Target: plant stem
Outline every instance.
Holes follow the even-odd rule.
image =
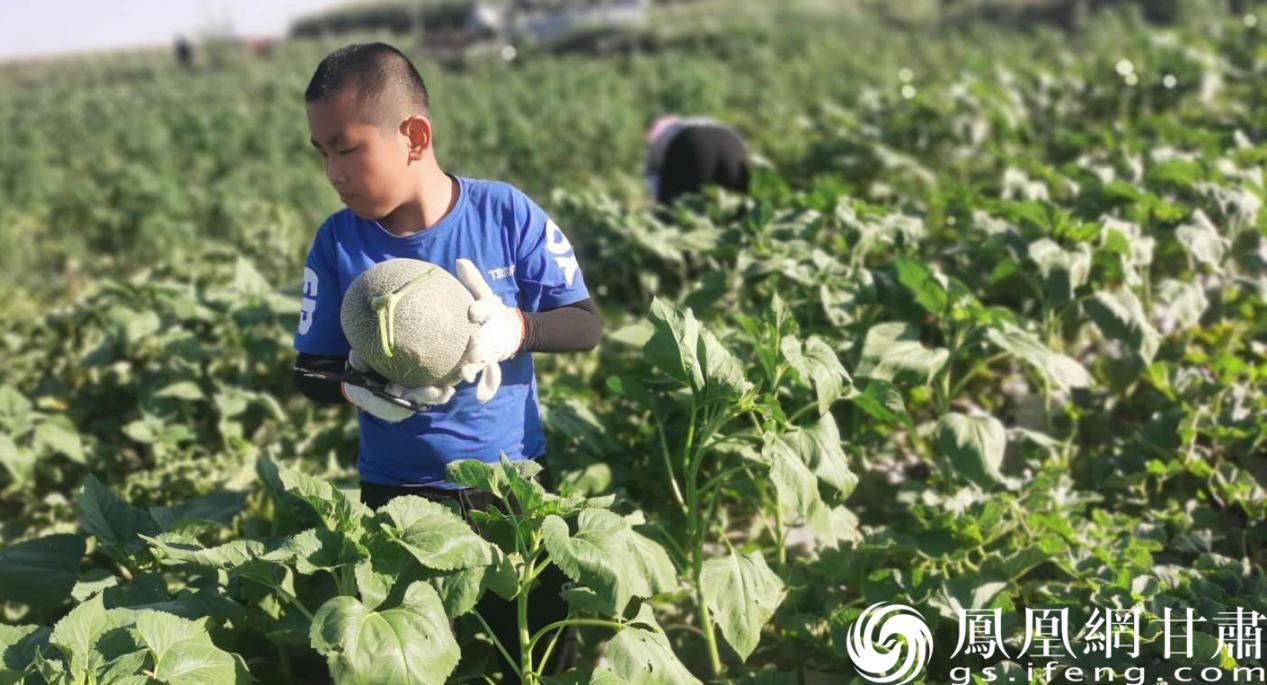
[[[504,646],[496,636],[493,630],[477,610],[472,610],[472,613],[477,619],[500,653],[516,674],[522,679],[523,677],[520,667],[510,655]]]
[[[685,514],[687,510],[687,506],[685,502],[672,465],[672,461],[665,434],[662,422],[657,419],[656,426],[661,447],[661,451],[672,490],[675,500]]]
[[[553,622],[539,629],[526,643],[531,647],[535,647],[537,643],[552,631],[556,631],[571,626],[606,627],[618,630],[625,628],[625,624],[610,620],[598,619],[571,618]]]
[[[295,607],[311,622],[313,619],[313,615],[303,603],[294,595],[280,587],[272,586],[279,594],[282,597]]]
[[[339,594],[343,596],[351,596],[355,597],[357,594],[357,588],[354,575],[351,568],[344,566],[332,570],[332,574],[336,582],[336,586]]]
[[[810,410],[818,407],[818,403],[816,400],[810,402],[794,412],[791,416],[788,417],[788,422],[794,424],[798,418]]]
[[[533,670],[533,660],[532,645],[529,634],[528,611],[529,588],[532,582],[530,577],[525,584],[521,586],[517,601],[518,627],[520,650],[520,672],[524,685],[536,685],[539,681],[537,675]]]
[[[785,538],[785,532],[782,520],[782,514],[781,507],[776,496],[775,503],[775,532],[777,544],[777,559],[780,570],[785,576],[787,569],[787,560]]]
[[[703,630],[707,645],[711,669],[714,676],[721,676],[722,668],[713,622],[706,602],[703,597],[700,579],[700,570],[701,564],[697,564],[697,570],[695,576],[696,598],[703,626]]]

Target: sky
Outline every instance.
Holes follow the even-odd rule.
[[[284,35],[291,19],[314,10],[345,3],[334,0],[0,0],[0,61],[15,58],[138,46],[170,45],[179,32],[194,38],[206,28],[231,25],[235,35],[250,36]]]

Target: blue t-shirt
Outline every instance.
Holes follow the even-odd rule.
[[[453,209],[434,226],[404,238],[392,234],[376,221],[364,219],[345,209],[333,214],[319,227],[305,265],[300,322],[293,341],[297,351],[317,355],[346,355],[351,348],[341,329],[340,312],[344,293],[354,279],[373,264],[393,258],[416,258],[438,265],[456,276],[456,259],[471,259],[504,303],[527,312],[546,311],[589,298],[572,246],[557,225],[526,195],[507,183],[455,177],[461,190]],[[358,466],[362,480],[379,484],[454,487],[445,481],[445,464],[464,458],[496,463],[503,451],[512,460],[541,457],[545,448],[537,402],[537,392],[531,352],[523,352],[502,363],[502,387],[485,405],[476,400],[474,383],[460,382],[451,401],[393,424],[359,411],[360,440]]]

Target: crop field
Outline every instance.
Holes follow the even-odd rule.
[[[1162,24],[1130,8],[1098,11],[1073,28],[897,12],[902,3],[703,1],[657,7],[640,48],[603,55],[525,51],[518,59],[439,60],[404,36],[386,36],[415,58],[431,92],[440,165],[464,176],[507,180],[525,191],[568,233],[606,328],[596,352],[535,356],[554,492],[542,490],[524,464],[462,462],[449,477],[519,506],[515,515],[476,514],[474,528],[441,504],[406,496],[372,512],[357,499],[355,409],[312,403],[290,385],[303,262],[317,225],[340,206],[309,144],[302,92],[317,62],[350,36],[291,39],[258,57],[228,52],[183,69],[165,53],[69,58],[0,75],[0,684],[487,683],[503,646],[487,640],[476,602],[488,592],[518,603],[550,564],[569,576],[567,625],[580,626],[580,667],[564,676],[542,676],[540,659],[517,663],[525,682],[544,685],[785,685],[1267,682],[1267,230],[1263,168],[1267,160],[1267,5],[1177,0]],[[711,190],[660,212],[647,206],[639,173],[647,121],[666,111],[715,115],[744,133],[758,166],[748,197]],[[891,619],[897,638],[860,633],[879,603],[903,604],[919,629]],[[520,645],[552,645],[563,624],[520,635]]]

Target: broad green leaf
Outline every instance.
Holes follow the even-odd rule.
[[[490,565],[493,561],[489,543],[475,533],[461,517],[443,505],[417,496],[396,497],[380,510],[379,517],[385,516],[391,523],[387,528],[393,538],[426,567],[446,571]]]
[[[440,597],[446,615],[453,618],[463,615],[474,609],[482,595],[485,575],[494,567],[490,566],[478,566],[454,571],[444,571],[426,570],[419,576],[430,583]]]
[[[829,509],[823,501],[818,489],[818,480],[794,449],[786,443],[776,439],[766,443],[763,453],[770,462],[770,479],[775,487],[781,510],[795,512],[815,534],[833,544],[835,540]]]
[[[392,541],[384,534],[376,534],[368,537],[366,543],[370,558],[361,560],[355,567],[355,576],[361,599],[367,609],[375,609],[386,600],[394,587],[401,582],[409,584],[421,577],[423,570],[416,560],[401,546]]]
[[[205,569],[231,571],[265,555],[267,550],[263,542],[255,540],[238,539],[208,549],[197,543],[179,542],[163,539],[167,536],[149,536],[140,536],[151,546],[151,550],[161,561],[181,564],[188,563]]]
[[[276,551],[263,558],[270,560],[284,561],[294,564],[297,572],[303,575],[310,575],[320,571],[328,571],[345,566],[352,566],[365,560],[369,553],[360,545],[341,532],[320,528],[313,528],[301,532],[291,537]]]
[[[857,485],[858,479],[849,466],[847,457],[842,447],[842,442],[835,419],[831,413],[824,413],[815,424],[807,427],[797,427],[784,434],[780,439],[791,447],[805,465],[809,467],[816,476],[839,492],[840,497],[847,497]]]
[[[892,424],[901,424],[909,430],[914,429],[900,391],[891,383],[871,378],[861,393],[854,393],[848,399],[870,416],[882,422]]]
[[[63,602],[74,587],[77,580],[80,562],[85,552],[85,541],[81,536],[70,534],[55,534],[14,544],[0,549],[0,600],[8,600],[36,607],[55,607]]]
[[[131,347],[136,345],[143,340],[159,332],[163,326],[159,315],[152,310],[137,311],[124,307],[115,307],[109,312],[109,316],[118,326],[126,345]]]
[[[904,380],[926,384],[940,371],[949,358],[949,351],[943,348],[927,348],[920,342],[917,327],[901,322],[889,322],[874,325],[867,331],[856,375],[885,381]]]
[[[0,385],[0,416],[14,418],[25,417],[32,410],[32,405],[29,399],[12,385]]]
[[[496,494],[503,494],[507,485],[504,474],[497,465],[489,464],[473,459],[465,459],[449,463],[446,468],[446,478],[454,484]]]
[[[649,597],[676,587],[676,572],[667,554],[658,544],[635,532],[627,520],[612,512],[601,509],[585,509],[578,515],[576,536],[570,535],[567,523],[559,516],[549,515],[542,524],[543,541],[552,560],[576,583],[592,590],[605,601],[608,614],[621,614],[632,597]]]
[[[700,326],[690,310],[680,310],[656,297],[651,306],[649,319],[653,326],[653,332],[644,349],[646,359],[677,381],[689,387],[704,387],[704,372],[699,365],[697,354]]]
[[[124,609],[104,609],[102,594],[98,595],[79,605],[55,624],[50,635],[50,644],[56,647],[67,661],[71,675],[76,678],[96,673],[108,659],[98,648],[98,643],[110,630],[130,624],[133,620],[134,612]]]
[[[1027,249],[1028,256],[1037,266],[1043,281],[1044,294],[1050,305],[1061,305],[1072,300],[1076,289],[1085,284],[1090,272],[1092,256],[1089,246],[1084,243],[1079,243],[1076,250],[1072,252],[1066,250],[1050,239],[1042,238],[1030,244]]]
[[[207,521],[222,525],[228,525],[244,507],[249,493],[245,491],[225,490],[219,490],[174,506],[161,506],[149,507],[149,515],[162,530],[169,530],[181,523],[195,521]]]
[[[1154,293],[1155,308],[1154,310],[1161,332],[1166,333],[1190,328],[1198,325],[1208,306],[1208,301],[1201,286],[1194,282],[1168,278],[1157,284]]]
[[[950,296],[945,285],[941,282],[929,267],[922,263],[905,257],[900,257],[895,262],[899,282],[909,290],[919,305],[935,316],[941,316],[945,313],[950,301]]]
[[[649,605],[644,603],[632,625],[619,631],[607,644],[606,655],[613,672],[629,685],[701,685],[700,681],[689,672],[674,653],[667,638],[655,620]]]
[[[611,341],[639,349],[643,348],[650,340],[654,332],[654,328],[649,321],[644,320],[624,326],[603,336],[604,341]]]
[[[808,382],[812,383],[815,390],[820,415],[828,413],[833,402],[846,395],[852,388],[852,380],[835,353],[827,343],[817,336],[812,336],[805,342],[803,351],[801,342],[793,336],[785,336],[781,341],[781,350],[788,363]]]
[[[79,464],[86,464],[86,457],[80,435],[70,420],[63,416],[56,416],[39,424],[35,431],[35,441],[51,452],[58,453]]]
[[[159,611],[145,611],[136,616],[136,631],[150,652],[154,662],[153,673],[158,680],[173,685],[200,685],[212,683],[227,683],[248,682],[233,655],[216,647],[212,642],[206,628],[207,618],[192,621]]]
[[[1093,382],[1090,374],[1076,361],[1068,356],[1051,351],[1033,334],[1010,323],[1003,322],[1001,328],[992,328],[987,330],[987,336],[992,343],[1027,362],[1059,388],[1077,388],[1088,387]]]
[[[334,681],[342,685],[442,685],[457,664],[460,652],[440,598],[431,584],[419,581],[409,587],[400,606],[379,612],[370,610],[355,598],[342,596],[329,600],[314,615],[310,637],[313,648],[327,658]]]
[[[744,662],[759,643],[761,631],[783,600],[785,593],[783,582],[769,568],[760,552],[741,554],[733,552],[727,557],[707,560],[703,566],[700,583],[702,592],[712,614],[712,618],[720,627],[723,635]]]
[[[360,520],[370,512],[365,506],[353,500],[345,493],[326,481],[279,465],[276,470],[280,481],[287,492],[305,502],[321,518],[326,528],[352,534],[358,534],[361,529]]]
[[[970,416],[959,413],[948,413],[938,421],[937,446],[939,451],[950,459],[955,469],[968,479],[985,488],[1005,482],[1000,470],[1007,441],[1005,429],[999,421],[991,416]]]
[[[50,632],[49,628],[33,625],[13,625],[0,624],[0,685],[13,685],[35,658],[38,651],[48,643]]]
[[[153,681],[143,674],[149,655],[146,649],[139,649],[119,656],[106,663],[97,680],[100,685],[148,685]]]
[[[0,463],[11,475],[14,482],[20,485],[30,481],[34,474],[35,456],[31,451],[19,448],[8,435],[0,434]]]
[[[122,580],[110,570],[102,568],[93,568],[82,574],[71,591],[71,597],[78,602],[85,601],[94,595],[109,588],[117,587]]]
[[[1160,336],[1148,321],[1144,313],[1139,299],[1129,289],[1120,289],[1112,292],[1100,291],[1095,293],[1085,304],[1089,315],[1106,337],[1122,341],[1146,362],[1152,362],[1160,343]]]
[[[272,289],[269,283],[255,267],[251,260],[243,256],[239,256],[235,264],[233,283],[233,289],[243,294],[257,296],[267,295]]]
[[[1191,223],[1178,227],[1175,233],[1176,237],[1190,257],[1199,262],[1220,271],[1230,242],[1222,237],[1214,225],[1202,210],[1198,209],[1193,214]]]
[[[177,381],[164,387],[156,393],[156,397],[177,399],[189,401],[196,401],[205,399],[205,395],[199,386],[194,381]]]
[[[716,400],[746,392],[751,385],[744,377],[743,366],[712,334],[701,326],[690,309],[680,310],[657,298],[653,301],[649,317],[655,331],[644,349],[647,360],[675,379],[709,399]]]
[[[941,584],[940,588],[929,598],[929,603],[938,610],[942,617],[948,620],[956,620],[966,612],[986,609],[994,598],[1009,586],[1006,582],[970,576],[959,576]]]
[[[93,475],[89,474],[85,480],[80,500],[81,524],[86,531],[98,538],[105,545],[125,545],[136,540],[139,534],[154,535],[159,532],[158,526],[148,514],[127,504],[97,480]]]

